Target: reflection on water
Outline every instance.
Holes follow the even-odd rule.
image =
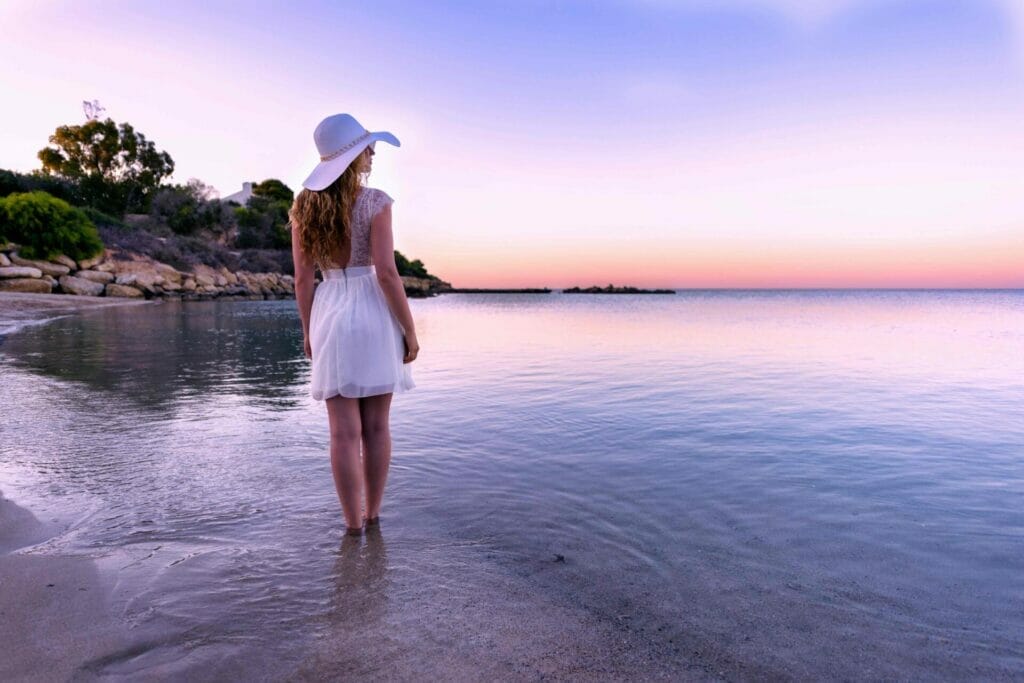
[[[203,302],[93,311],[13,334],[0,347],[5,413],[0,435],[0,488],[37,514],[66,518],[70,530],[34,551],[86,553],[118,576],[117,609],[143,633],[157,634],[89,666],[104,674],[253,672],[271,677],[466,677],[537,678],[572,670],[577,677],[1011,678],[1024,672],[1024,505],[1024,294],[1017,292],[710,292],[665,297],[572,295],[455,295],[411,301],[423,350],[414,367],[418,389],[395,398],[392,416],[394,456],[380,530],[362,539],[347,538],[329,472],[325,407],[310,399],[295,302]]]
[[[296,407],[296,387],[306,380],[308,367],[302,354],[301,328],[296,326],[295,305],[292,301],[272,302],[213,302],[197,303],[165,302],[132,310],[138,314],[128,316],[123,308],[105,308],[64,319],[57,324],[7,339],[4,348],[21,360],[23,364],[47,376],[80,383],[104,397],[127,397],[138,410],[172,411],[188,400],[244,397],[251,404],[271,409]]]

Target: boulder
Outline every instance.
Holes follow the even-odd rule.
[[[76,295],[101,296],[104,290],[104,284],[86,279],[70,275],[64,275],[59,278],[59,284],[62,290],[66,293]]]
[[[182,285],[175,282],[168,282],[170,281],[162,283],[161,288],[166,292],[176,292],[182,290]]]
[[[154,271],[163,278],[167,282],[179,284],[183,281],[183,274],[172,266],[171,265],[159,262],[154,262],[153,267]]]
[[[13,278],[38,278],[42,277],[43,273],[40,269],[28,266],[4,266],[0,268],[0,279]]]
[[[89,259],[80,260],[78,263],[78,269],[83,270],[90,270],[105,260],[107,256],[107,252],[106,251],[97,256]]]
[[[9,258],[15,265],[26,266],[36,268],[45,274],[55,277],[59,277],[70,273],[70,268],[64,265],[40,260],[34,260],[22,258],[17,252],[12,252]]]
[[[0,291],[15,292],[38,293],[51,293],[52,289],[50,284],[41,278],[12,278],[10,279],[0,279]]]
[[[152,293],[156,293],[156,286],[164,284],[164,278],[153,271],[139,271],[137,272],[119,273],[115,280],[116,284],[130,286]]]
[[[57,280],[51,276],[44,274],[41,279],[49,284],[51,288],[51,291],[56,289],[59,284]]]
[[[94,270],[80,270],[74,273],[74,276],[102,284],[106,284],[114,281],[115,277],[113,273]]]
[[[71,271],[78,269],[76,262],[72,259],[65,255],[61,254],[51,260],[54,262],[63,265],[67,266]]]
[[[197,286],[196,281],[192,278],[186,278],[182,284],[182,288],[187,291],[192,291],[196,290]]]
[[[11,265],[10,261],[6,254],[0,251],[0,267],[6,267]]]
[[[215,281],[213,277],[209,275],[201,274],[196,273],[194,277],[196,284],[202,287],[211,287],[215,285]]]
[[[402,276],[401,278],[404,289],[408,292],[414,292],[424,294],[430,291],[430,287],[431,281],[426,278],[420,278],[409,276]]]
[[[143,298],[144,294],[142,291],[134,287],[115,283],[110,283],[105,286],[106,296],[113,297]]]
[[[238,280],[237,276],[225,267],[222,266],[219,270],[219,272],[225,279],[229,285],[238,285]]]
[[[204,264],[197,264],[192,269],[193,275],[203,275],[212,279],[219,274],[218,270]]]

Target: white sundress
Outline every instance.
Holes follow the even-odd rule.
[[[329,268],[322,271],[323,280],[315,290],[310,319],[311,373],[311,395],[316,400],[325,400],[334,396],[360,397],[408,391],[416,386],[411,375],[411,363],[404,363],[404,331],[391,311],[376,276],[376,268],[370,257],[370,219],[394,201],[384,192],[374,188],[362,188],[352,209],[351,256],[347,268]]]

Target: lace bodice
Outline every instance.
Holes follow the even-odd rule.
[[[351,254],[348,264],[344,267],[371,265],[370,240],[370,226],[372,217],[376,216],[384,207],[393,203],[393,199],[385,192],[376,188],[364,187],[358,194],[352,210],[351,225]],[[328,268],[337,268],[342,267],[335,264],[324,264]]]

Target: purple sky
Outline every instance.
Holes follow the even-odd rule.
[[[129,121],[175,159],[177,183],[197,177],[229,195],[245,181],[277,176],[296,189],[317,160],[311,132],[323,115],[345,111],[373,130],[390,130],[403,141],[399,150],[381,144],[370,183],[393,194],[396,247],[457,286],[560,286],[619,283],[653,286],[1024,286],[1024,3],[1003,0],[963,2],[871,2],[863,0],[615,0],[526,2],[475,2],[275,3],[6,2],[0,10],[0,79],[5,105],[0,137],[0,167],[26,171],[40,167],[35,155],[58,124],[82,122],[81,100],[98,99],[116,121]]]

